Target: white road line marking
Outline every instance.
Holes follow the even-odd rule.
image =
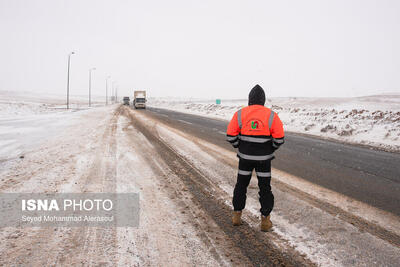
[[[219,131],[217,132],[223,135],[226,135],[226,133],[221,131]]]
[[[187,124],[193,124],[193,123],[182,120],[179,119],[177,120]]]
[[[165,117],[170,117],[168,115],[162,114],[158,114]]]

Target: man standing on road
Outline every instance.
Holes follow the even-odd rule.
[[[274,151],[278,149],[284,142],[284,132],[282,123],[278,115],[268,108],[264,107],[265,101],[265,93],[261,86],[257,85],[249,92],[248,106],[243,108],[235,113],[227,128],[227,140],[232,144],[234,148],[238,148],[237,155],[239,158],[239,164],[237,180],[233,195],[233,206],[234,208],[232,220],[235,226],[240,225],[242,211],[245,207],[247,190],[254,168],[258,179],[259,193],[259,199],[261,206],[261,231],[269,231],[272,227],[272,223],[270,220],[270,214],[274,205],[274,197],[271,191],[271,161],[274,157]]]

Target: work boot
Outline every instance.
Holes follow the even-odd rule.
[[[265,232],[270,230],[272,227],[273,226],[271,221],[270,219],[270,215],[267,216],[261,215],[261,231]]]
[[[241,224],[241,216],[242,212],[240,211],[233,211],[232,221],[234,226],[237,226]]]

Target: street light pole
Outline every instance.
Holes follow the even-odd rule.
[[[91,107],[91,74],[93,70],[96,70],[96,68],[90,68],[89,71],[89,107]]]
[[[107,76],[106,81],[106,105],[108,105],[108,79],[112,76]]]
[[[117,102],[116,101],[115,89],[115,85],[116,81],[113,81],[112,84],[112,91],[113,103]]]
[[[67,79],[67,109],[69,109],[69,96],[70,80],[70,67],[71,55],[75,54],[76,53],[72,52],[68,55],[68,62]]]

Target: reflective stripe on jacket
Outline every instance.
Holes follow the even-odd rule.
[[[251,160],[269,160],[274,158],[273,152],[284,143],[284,132],[282,123],[278,115],[270,109],[260,105],[250,105],[240,110],[235,113],[227,128],[227,139],[234,147],[238,147],[238,156],[241,158]]]

